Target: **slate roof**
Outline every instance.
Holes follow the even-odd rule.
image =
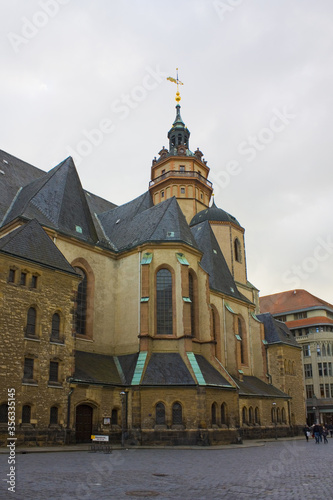
[[[205,381],[207,385],[220,386],[233,388],[229,381],[226,380],[217,369],[212,366],[204,356],[200,355],[194,355],[201,371]]]
[[[244,376],[242,381],[235,379],[236,382],[239,387],[239,396],[255,396],[264,397],[287,398],[291,398],[287,395],[274,386],[270,384],[264,382],[258,378],[253,376]]]
[[[122,381],[113,356],[99,354],[80,351],[76,351],[75,356],[75,372],[73,377],[74,381],[96,384],[115,385],[122,385]]]
[[[133,377],[139,353],[133,353],[135,354],[131,354],[119,356],[117,358],[119,362],[124,380],[124,382],[128,385],[130,385]]]
[[[285,323],[277,320],[269,313],[265,313],[261,314],[257,314],[256,317],[264,324],[265,338],[268,344],[272,344],[281,343],[290,345],[296,347],[301,348],[298,344],[293,335]]]
[[[34,219],[0,238],[0,251],[9,254],[56,269],[67,272],[76,274],[75,271],[38,222]]]
[[[150,358],[142,381],[142,385],[157,386],[184,385],[182,386],[196,385],[196,384],[179,353],[153,353]]]
[[[222,209],[218,208],[215,204],[214,199],[212,206],[208,208],[197,213],[192,219],[190,223],[191,227],[207,220],[208,221],[228,222],[232,223],[240,227],[241,226],[237,219],[233,216]]]
[[[145,193],[131,202],[98,216],[108,240],[118,252],[129,249],[139,245],[145,242],[180,241],[196,247],[196,243],[189,228],[184,215],[181,210],[175,197],[169,199],[154,206],[149,193]]]
[[[324,307],[333,311],[333,305],[315,296],[303,289],[296,289],[288,291],[260,297],[260,309],[262,313],[269,312],[273,314],[273,315],[309,309],[310,308],[317,308]]]
[[[244,301],[249,302],[238,290],[215,236],[208,221],[206,221],[192,227],[191,230],[194,237],[199,248],[204,254],[201,261],[201,266],[209,275],[209,280],[210,288],[221,292],[227,295]]]
[[[19,216],[23,216],[29,218],[36,218],[40,223],[56,229],[62,232],[90,242],[97,242],[98,239],[85,194],[82,188],[81,183],[72,158],[69,157],[43,176],[23,187],[18,194],[12,206],[4,220],[4,225]]]

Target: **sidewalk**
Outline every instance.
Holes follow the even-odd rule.
[[[112,450],[155,449],[173,449],[177,450],[196,449],[205,450],[238,449],[256,447],[265,446],[265,442],[275,442],[275,439],[267,439],[263,440],[246,440],[241,444],[233,444],[210,446],[131,446],[125,446],[123,449],[120,444],[112,445]],[[90,444],[76,444],[74,445],[55,446],[53,447],[49,446],[21,447],[16,447],[16,454],[37,453],[75,452],[90,452]],[[298,436],[294,437],[278,438],[279,442],[283,441],[304,440],[304,436]],[[6,447],[0,447],[0,454],[8,454],[9,452]]]

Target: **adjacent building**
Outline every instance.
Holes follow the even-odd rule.
[[[175,120],[168,134],[169,147],[161,150],[151,164],[151,176],[147,192],[120,207],[83,189],[73,160],[69,157],[47,173],[4,152],[0,152],[0,249],[1,345],[0,440],[5,443],[9,388],[16,388],[16,431],[20,442],[44,443],[60,441],[87,442],[92,434],[107,434],[114,440],[126,439],[129,443],[182,444],[209,444],[237,441],[242,434],[251,437],[291,435],[304,425],[305,414],[302,372],[300,348],[288,331],[268,315],[258,316],[258,291],[247,279],[244,229],[236,218],[211,202],[213,186],[209,179],[209,168],[200,149],[192,152],[189,145],[190,132],[182,120],[177,102]]]
[[[333,305],[321,299],[302,289],[298,289],[260,297],[260,307],[262,312],[270,312],[276,319],[284,322],[290,330],[298,343],[302,347],[308,424],[311,424],[318,420],[322,423],[328,425],[333,423]]]

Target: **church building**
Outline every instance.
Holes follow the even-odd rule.
[[[301,349],[287,328],[269,314],[260,315],[257,289],[247,279],[244,229],[237,219],[212,202],[213,185],[209,178],[209,169],[201,151],[190,149],[190,132],[182,119],[178,93],[175,119],[168,133],[169,148],[163,148],[153,160],[148,191],[119,207],[83,189],[73,160],[70,156],[47,173],[0,150],[0,357],[0,441],[3,446],[7,437],[8,390],[15,389],[16,415],[16,435],[20,444],[45,444],[67,442],[89,442],[91,434],[107,434],[111,441],[132,444],[211,444],[239,442],[242,437],[253,438],[294,435],[305,423],[305,411]]]

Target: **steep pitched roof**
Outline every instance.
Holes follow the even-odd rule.
[[[239,387],[239,396],[254,396],[265,397],[290,398],[290,397],[271,384],[267,384],[261,380],[256,377],[252,376],[244,376],[242,381],[235,379],[237,384]]]
[[[297,289],[260,297],[260,309],[262,313],[269,312],[273,314],[273,315],[285,313],[293,311],[298,311],[313,308],[324,307],[333,310],[333,305],[315,296],[303,289]]]
[[[36,218],[40,223],[89,242],[97,242],[98,239],[85,194],[82,188],[75,166],[71,157],[69,157],[45,175],[24,186],[18,194],[4,221],[5,224],[20,216],[28,218]]]
[[[265,338],[268,344],[272,344],[281,343],[290,345],[296,347],[300,348],[300,347],[289,329],[286,324],[282,322],[277,320],[269,313],[263,313],[256,316],[264,325]]]
[[[19,189],[23,186],[44,175],[45,175],[45,172],[11,155],[1,150],[0,151],[0,224]]]
[[[219,371],[213,366],[211,364],[205,357],[201,355],[195,354],[195,357],[201,372],[207,385],[218,386],[233,388],[229,381],[227,381]]]
[[[172,198],[154,206],[149,193],[146,193],[131,202],[100,215],[98,217],[111,244],[119,251],[131,248],[148,241],[180,241],[196,247],[196,243],[192,235],[185,218],[177,202],[176,198]]]
[[[73,379],[78,382],[82,382],[94,384],[115,385],[122,385],[122,381],[120,376],[113,356],[99,354],[80,351],[76,351],[75,356],[75,371]]]
[[[165,385],[196,385],[189,371],[179,353],[153,353],[150,358],[143,378],[142,385],[152,385],[156,386],[160,385],[164,386]]]
[[[53,268],[72,273],[75,273],[75,271],[37,221],[34,219],[0,238],[0,252],[9,254]]]
[[[210,288],[221,292],[229,296],[249,302],[238,290],[215,236],[208,221],[205,221],[191,228],[192,233],[200,250],[204,253],[201,261],[201,265],[205,271],[209,274],[209,280]]]

